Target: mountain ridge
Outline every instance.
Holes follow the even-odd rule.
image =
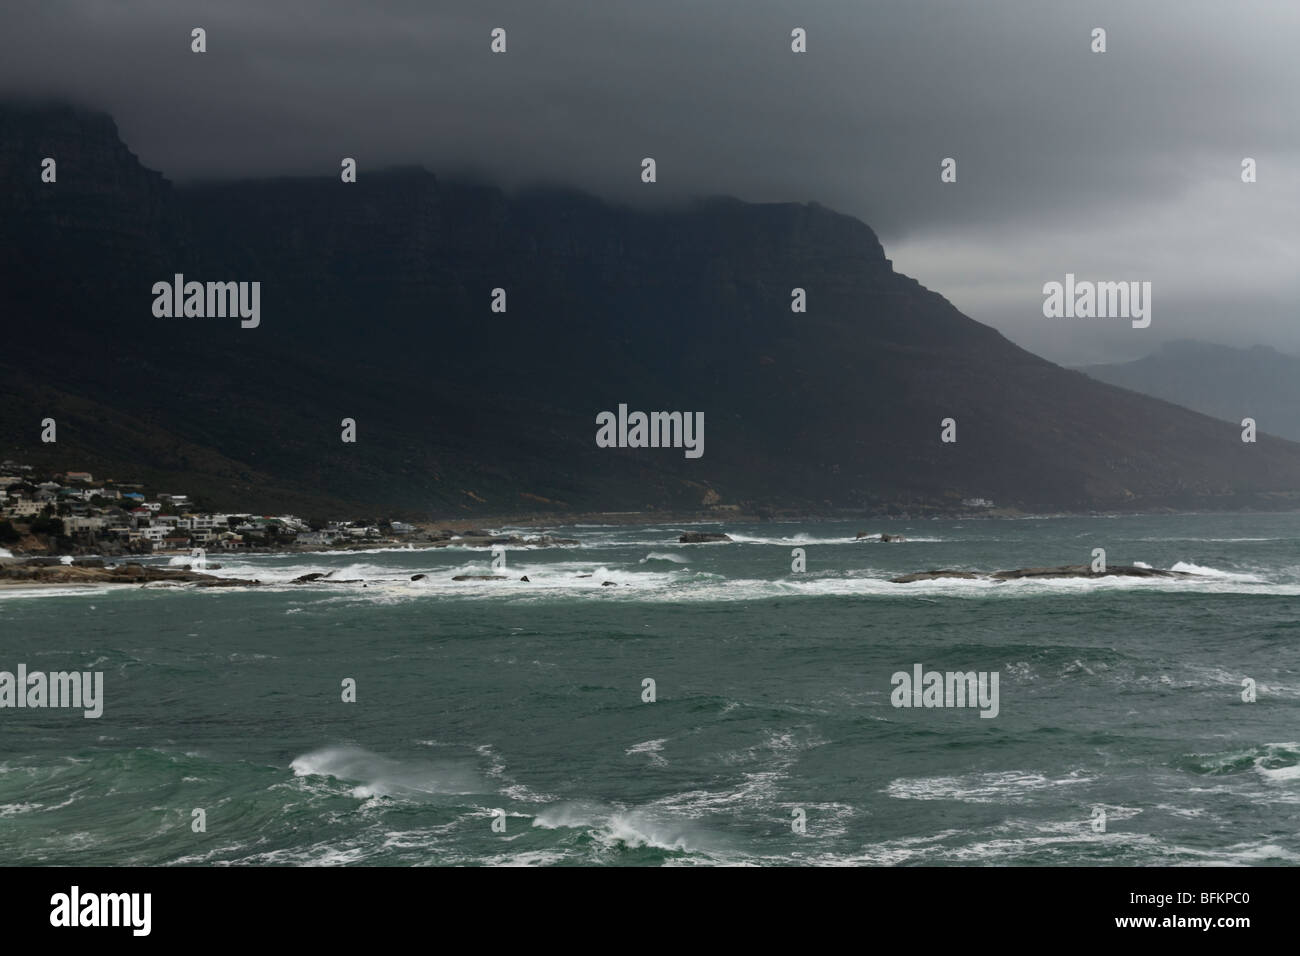
[[[1254,418],[1258,426],[1289,440],[1300,441],[1300,419],[1294,412],[1300,405],[1300,358],[1263,345],[1235,348],[1194,340],[1178,340],[1164,344],[1158,351],[1134,361],[1083,366],[1077,369],[1099,381],[1166,400],[1238,425],[1246,417]]]
[[[1133,396],[1032,355],[895,269],[870,226],[814,203],[751,204],[723,196],[651,211],[613,205],[566,188],[540,187],[508,195],[492,186],[446,183],[422,167],[360,172],[356,184],[328,176],[175,185],[137,162],[111,125],[50,109],[0,107],[0,170],[9,214],[0,225],[0,303],[12,318],[0,364],[0,453],[15,458],[152,474],[228,507],[262,494],[264,507],[383,509],[412,516],[535,512],[537,500],[558,512],[705,508],[890,510],[905,504],[950,507],[970,496],[1025,510],[1287,507],[1300,484],[1300,446],[1268,438],[1244,448],[1235,429],[1164,402]],[[677,449],[599,449],[595,416],[622,403],[640,410],[704,411],[707,423],[705,456],[692,462]],[[236,319],[154,319],[150,287],[178,273],[190,281],[261,281],[262,324],[246,331]],[[39,445],[39,420],[62,415],[57,448]],[[58,154],[58,183],[39,182],[40,158]],[[357,420],[357,444],[339,441],[343,418]],[[941,420],[957,419],[957,443],[941,443]],[[806,289],[808,312],[791,312],[793,288]],[[490,311],[496,288],[507,290],[507,312]]]

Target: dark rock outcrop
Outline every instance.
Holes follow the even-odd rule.
[[[1101,572],[1094,572],[1088,565],[1077,565],[1045,568],[1035,568],[995,571],[986,573],[952,570],[936,570],[912,573],[890,579],[892,583],[901,584],[946,578],[959,579],[985,579],[1001,581],[1030,578],[1085,578],[1096,577],[1179,578],[1193,578],[1198,576],[1187,572],[1130,566],[1111,566]]]
[[[1192,578],[1198,576],[1188,572],[1131,566],[1109,566],[1105,571],[1095,572],[1087,565],[1076,565],[1045,568],[1034,568],[995,572],[993,576],[998,579],[1006,580],[1024,578],[1104,577],[1116,576],[1146,578]]]
[[[934,570],[934,571],[910,573],[890,579],[891,583],[901,584],[945,578],[968,579],[977,579],[991,576],[973,572],[950,570]]]
[[[0,565],[0,580],[38,584],[152,584],[161,582],[179,584],[192,584],[203,587],[255,586],[261,583],[256,580],[217,577],[197,571],[133,564],[109,567],[66,565]]]
[[[486,548],[496,546],[529,547],[554,547],[579,545],[578,539],[560,538],[549,535],[524,536],[516,535],[495,535],[466,533],[456,538],[437,539],[428,546],[436,548],[454,546]]]
[[[306,574],[294,579],[291,583],[313,583],[336,584],[343,584],[364,583],[363,579],[337,579],[332,576],[337,572],[333,570],[328,572],[314,572]]]
[[[733,540],[730,536],[724,533],[692,532],[685,532],[680,535],[679,539],[679,543],[696,543],[729,542]]]

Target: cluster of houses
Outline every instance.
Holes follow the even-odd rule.
[[[7,460],[0,463],[0,526],[27,526],[30,530],[72,539],[83,546],[140,551],[173,549],[284,546],[324,547],[353,542],[386,539],[414,533],[417,527],[399,521],[385,522],[382,526],[350,522],[332,522],[318,529],[294,515],[263,516],[246,513],[216,513],[198,510],[186,494],[166,493],[146,494],[143,485],[95,479],[91,473],[73,471],[45,476],[35,474],[33,467]]]

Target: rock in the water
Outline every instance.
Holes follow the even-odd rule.
[[[243,579],[219,578],[200,572],[184,569],[142,565],[135,563],[111,567],[65,565],[60,563],[56,565],[23,566],[7,565],[0,568],[0,579],[42,583],[77,584],[148,584],[154,582],[168,582],[210,587],[254,586],[260,582]]]
[[[898,583],[902,584],[943,578],[977,579],[985,576],[974,572],[951,570],[935,570],[933,571],[912,573],[891,579],[891,583]]]
[[[721,542],[729,542],[733,540],[730,536],[724,533],[694,532],[685,532],[680,535],[679,539],[679,543],[698,543]]]
[[[423,573],[419,573],[411,576],[410,581],[416,581],[423,580],[428,576]]]
[[[1081,578],[1118,576],[1146,578],[1192,578],[1198,576],[1187,572],[1130,566],[1109,566],[1105,571],[1095,572],[1087,565],[1075,565],[1044,568],[1030,568],[979,573],[967,571],[947,570],[937,570],[907,574],[891,579],[891,583],[905,583],[946,578],[965,579],[985,579],[1001,581],[1030,578]]]
[[[485,580],[498,581],[507,580],[506,576],[498,575],[455,575],[452,580],[455,581]]]
[[[335,579],[330,576],[335,572],[332,571],[323,573],[319,572],[315,572],[307,574],[293,580],[291,583],[310,583],[317,582],[327,584],[342,584],[363,583],[363,579]]]
[[[526,582],[531,583],[529,578],[526,574],[520,578],[521,583],[522,582]]]
[[[614,586],[618,586],[617,582],[606,581],[602,583],[602,587]]]
[[[904,536],[895,534],[883,533],[880,536],[880,541],[887,543],[899,543],[904,542],[907,540]]]
[[[565,538],[558,538],[547,534],[525,537],[518,535],[493,535],[485,531],[474,530],[461,533],[452,538],[448,532],[448,537],[430,536],[429,546],[437,548],[450,546],[477,547],[485,548],[501,545],[521,547],[527,546],[536,547],[571,546],[580,544],[579,539]]]
[[[1003,580],[1025,578],[1055,578],[1102,577],[1117,576],[1147,578],[1193,577],[1198,576],[1187,572],[1131,566],[1108,566],[1105,571],[1095,572],[1089,566],[1081,565],[1044,568],[1035,568],[993,572],[992,578]]]

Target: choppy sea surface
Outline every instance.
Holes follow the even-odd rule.
[[[102,671],[105,701],[98,720],[71,709],[0,709],[0,861],[9,864],[393,865],[536,864],[636,865],[1295,864],[1300,855],[1300,515],[1181,516],[574,527],[550,529],[582,541],[578,547],[506,550],[506,581],[451,581],[455,574],[490,574],[488,552],[462,548],[257,556],[220,554],[221,575],[260,579],[259,589],[111,588],[0,591],[0,671]],[[904,571],[1088,564],[1099,546],[1109,562],[1193,571],[1194,578],[888,583]],[[970,708],[893,707],[892,674],[924,670],[998,673],[998,716]],[[679,545],[681,530],[728,530],[734,543]],[[290,584],[311,571],[363,583]],[[854,538],[860,532],[905,534],[901,545]],[[792,573],[793,548],[805,549],[807,571]],[[355,702],[344,702],[344,679],[355,681]]]

